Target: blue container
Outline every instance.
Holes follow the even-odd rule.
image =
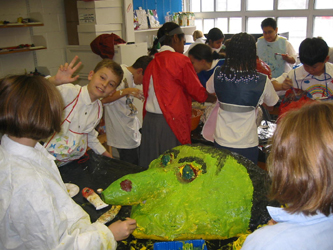
[[[204,240],[188,240],[184,241],[176,241],[164,242],[154,243],[154,250],[182,250],[185,243],[186,244],[193,244],[193,249],[196,250],[207,250],[207,247]]]

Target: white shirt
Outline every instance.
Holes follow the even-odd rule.
[[[275,80],[279,83],[282,83],[288,76],[292,81],[294,88],[298,88],[306,91],[311,94],[313,99],[321,99],[324,97],[333,96],[333,64],[327,62],[325,65],[325,72],[318,76],[312,75],[305,70],[303,65],[290,71],[290,72],[282,74],[281,76],[271,80]]]
[[[106,132],[107,138],[107,144],[112,147],[124,149],[130,149],[134,148],[139,147],[141,140],[141,134],[139,130],[141,126],[141,122],[136,115],[132,116],[130,114],[130,109],[126,105],[126,95],[113,102],[104,105],[105,117]],[[126,65],[121,65],[124,72],[124,77],[127,81],[129,88],[134,88],[137,86],[135,85],[132,73],[128,70]],[[121,90],[126,88],[123,80],[116,90]],[[133,99],[132,95],[129,97]]]
[[[297,60],[297,55],[291,43],[286,39],[286,52],[284,52],[295,59],[295,63]],[[292,69],[294,64],[290,64],[286,62],[285,61],[284,72],[288,73],[286,72],[288,72]],[[276,40],[274,42],[280,39],[280,37],[281,36],[277,35]]]
[[[206,38],[202,37],[201,38],[197,38],[195,42],[191,44],[190,45],[186,51],[185,53],[184,51],[184,55],[188,56],[189,52],[195,45],[200,44],[205,44],[206,40]]]
[[[246,238],[246,240],[243,245],[242,250],[292,250],[296,249],[309,250],[329,250],[333,249],[333,215],[331,214],[327,217],[323,214],[319,213],[313,216],[306,216],[301,213],[290,214],[281,208],[273,207],[267,207],[268,211],[272,218],[278,223],[274,225],[266,226],[256,230]]]
[[[70,197],[62,180],[58,169],[54,162],[55,157],[51,156],[38,142],[34,148],[17,143],[4,135],[1,142],[0,151],[0,249],[9,249],[22,250],[29,249],[40,250],[55,249],[59,250],[78,249],[85,249],[89,250],[98,249],[116,249],[117,244],[112,233],[105,225],[98,222],[92,223],[90,221],[89,215],[77,204]]]
[[[297,62],[297,55],[293,47],[289,41],[287,39],[286,41],[286,52],[287,54],[295,59],[295,62]],[[290,64],[286,62],[285,65],[284,72],[288,72],[292,69],[294,64]]]
[[[77,114],[76,118],[71,121],[70,129],[78,133],[88,133],[88,146],[97,154],[103,154],[106,150],[99,141],[97,137],[99,133],[94,129],[99,123],[102,117],[103,109],[101,101],[99,100],[92,102],[91,101],[87,87],[88,86],[83,86],[78,102],[73,112]],[[65,107],[75,99],[80,90],[81,86],[77,85],[69,84],[58,85],[57,88],[61,94],[63,98]],[[69,110],[65,110],[64,117],[67,117]]]
[[[218,112],[216,129],[214,135],[214,139],[219,145],[227,147],[236,148],[246,148],[258,146],[258,138],[256,122],[256,110],[248,112],[240,113],[232,112],[223,110],[219,108]],[[259,104],[265,103],[269,106],[274,106],[277,102],[279,98],[276,93],[272,84],[267,76],[264,90],[259,100]],[[207,80],[206,86],[208,93],[215,93],[214,80],[214,72],[208,81]]]
[[[154,88],[153,79],[151,75],[148,92],[148,97],[146,103],[146,111],[157,114],[162,114],[162,112],[157,99]],[[175,52],[175,51],[172,47],[167,45],[163,45],[159,51],[159,53],[163,52],[164,51],[170,51]],[[157,78],[156,80],[158,80]]]

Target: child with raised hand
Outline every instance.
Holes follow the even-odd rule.
[[[96,154],[112,157],[100,142],[97,137],[98,133],[95,129],[103,115],[103,108],[100,99],[107,97],[113,94],[123,77],[123,71],[119,64],[109,59],[104,59],[96,65],[95,69],[89,72],[88,76],[89,84],[83,87],[78,85],[68,84],[63,84],[75,80],[79,76],[72,77],[73,73],[78,69],[81,63],[75,64],[79,57],[76,56],[70,64],[66,64],[60,67],[56,75],[47,79],[55,84],[63,97],[65,107],[63,114],[62,128],[60,132],[54,134],[46,140],[44,146],[52,155],[56,157],[59,167],[71,161],[78,159],[83,156],[89,146]]]
[[[221,67],[217,67],[214,73],[206,84],[208,93],[216,93],[218,101],[217,120],[208,119],[205,124],[203,131],[205,133],[209,123],[216,125],[214,133],[214,143],[216,148],[224,148],[242,155],[257,164],[258,158],[258,138],[256,120],[256,110],[259,105],[264,103],[268,106],[274,106],[279,99],[268,76],[257,72],[256,67],[256,47],[254,37],[246,33],[234,34],[226,48],[226,57],[225,62]]]
[[[4,134],[1,141],[0,154],[0,249],[82,249],[116,249],[117,241],[127,238],[136,227],[136,221],[129,218],[125,221],[117,221],[108,227],[99,222],[91,223],[89,216],[69,195],[60,175],[59,171],[54,162],[54,157],[48,153],[46,149],[38,142],[61,130],[61,125],[63,109],[63,100],[57,88],[44,78],[39,76],[16,75],[0,79],[0,132]]]
[[[322,99],[331,97],[333,93],[333,85],[332,81],[333,77],[333,64],[328,62],[329,58],[328,54],[329,52],[329,48],[326,42],[320,38],[307,38],[300,43],[299,51],[299,55],[302,65],[275,79],[271,79],[276,90],[289,90],[291,87],[306,90],[313,99]]]
[[[111,96],[102,99],[102,103],[104,104],[104,117],[106,129],[107,145],[116,148],[119,154],[119,159],[133,164],[138,165],[139,161],[139,148],[141,141],[141,134],[139,130],[141,127],[141,123],[137,115],[138,112],[133,103],[133,97],[143,101],[144,99],[143,92],[134,86],[141,85],[143,80],[143,76],[146,68],[152,59],[150,56],[141,56],[130,66],[123,64],[121,66],[124,72],[124,77],[116,92]]]
[[[333,102],[314,102],[297,110],[288,112],[279,122],[273,137],[271,152],[268,159],[268,171],[271,178],[271,186],[269,196],[272,200],[276,200],[285,205],[285,208],[267,207],[274,222],[255,231],[247,237],[242,249],[246,250],[299,249],[305,250],[322,249],[333,249],[333,169],[332,165],[333,159]]]

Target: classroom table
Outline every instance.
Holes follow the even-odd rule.
[[[97,211],[94,206],[87,201],[83,196],[81,192],[84,187],[92,188],[95,191],[100,188],[105,189],[114,181],[125,175],[133,173],[137,173],[145,170],[144,168],[122,161],[95,154],[92,150],[89,150],[82,158],[67,164],[59,168],[60,173],[63,179],[64,183],[72,183],[78,185],[81,191],[77,195],[73,197],[73,200],[83,208],[90,216],[92,222],[96,221],[103,213],[107,211],[111,206]],[[130,250],[134,249],[151,250],[153,249],[153,244],[159,241],[136,239],[131,235],[128,239],[118,242],[117,250]],[[220,249],[222,247],[235,240],[235,238],[225,240],[220,240],[206,241],[208,250]],[[113,222],[120,219],[125,219],[126,217],[130,217],[131,210],[131,206],[123,206],[114,220],[106,225],[108,225]]]

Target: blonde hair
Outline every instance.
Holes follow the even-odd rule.
[[[192,35],[193,36],[193,40],[196,41],[196,39],[200,38],[204,36],[202,31],[198,30],[195,30]]]
[[[60,132],[61,128],[61,121],[63,109],[63,101],[61,95],[54,85],[43,77],[39,76],[14,75],[0,79],[0,132],[20,138],[24,137],[36,140],[41,140],[49,137],[55,132]]]
[[[314,215],[319,211],[327,216],[332,213],[333,205],[333,102],[317,102],[303,106],[300,110],[288,112],[280,121],[273,137],[273,143],[271,152],[268,159],[268,170],[272,181],[270,193],[269,197],[280,202],[282,204],[287,204],[285,210],[291,213],[295,213],[300,212],[306,215]]]

